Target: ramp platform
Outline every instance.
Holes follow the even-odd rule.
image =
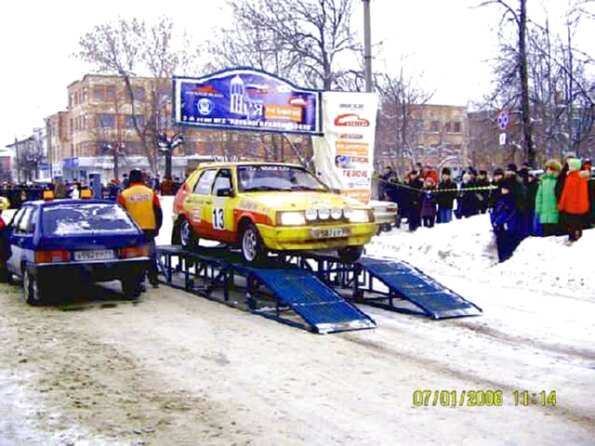
[[[365,257],[358,262],[358,266],[363,274],[363,281],[358,284],[357,301],[414,314],[423,314],[434,319],[440,319],[479,315],[483,312],[479,307],[425,274],[418,269],[404,262],[371,258]],[[406,307],[399,308],[395,305],[395,300],[403,300],[414,306],[413,310]],[[372,294],[380,294],[381,298],[365,298],[361,291],[367,291]],[[374,282],[379,281],[385,289],[380,289]]]
[[[352,330],[374,328],[376,325],[373,319],[347,301],[336,291],[321,280],[312,272],[274,260],[257,267],[243,263],[239,255],[231,252],[226,248],[201,248],[200,253],[186,251],[178,246],[157,247],[158,266],[166,284],[215,300],[237,307],[244,308],[254,313],[292,325],[301,326],[320,334]]]

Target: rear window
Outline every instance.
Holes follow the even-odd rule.
[[[70,205],[57,205],[44,208],[42,216],[42,222],[44,233],[48,235],[60,236],[79,235],[90,234],[99,232],[103,233],[108,232],[136,232],[137,230],[133,222],[122,208],[116,205],[108,204],[77,204],[76,206]]]

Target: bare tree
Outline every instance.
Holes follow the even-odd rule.
[[[381,107],[378,120],[376,150],[380,151],[385,150],[395,154],[399,168],[403,169],[409,163],[415,162],[415,151],[422,124],[416,111],[417,107],[426,103],[433,97],[433,92],[428,92],[418,85],[420,76],[416,75],[407,75],[402,67],[397,76],[382,73],[376,76],[376,85],[381,97]],[[380,152],[375,158],[379,158]]]
[[[336,85],[347,72],[339,67],[339,59],[354,53],[359,47],[354,38],[350,25],[351,11],[353,0],[295,0],[288,2],[281,0],[228,0],[233,12],[235,26],[231,29],[223,29],[219,35],[223,40],[208,43],[214,54],[221,55],[222,65],[246,65],[255,66],[283,77],[303,82],[309,87],[329,90]]]
[[[161,18],[155,23],[147,25],[144,21],[134,18],[129,20],[121,19],[114,23],[108,23],[96,26],[79,40],[79,50],[74,54],[80,59],[91,64],[100,73],[117,75],[123,80],[128,99],[128,104],[131,108],[131,117],[134,129],[142,145],[152,171],[157,172],[157,136],[172,125],[169,119],[164,119],[166,106],[169,99],[169,87],[172,75],[178,70],[184,70],[197,60],[198,53],[186,50],[192,47],[186,42],[179,51],[174,44],[174,24],[169,18]],[[135,95],[133,78],[145,72],[154,79],[151,91],[141,102]],[[137,112],[138,107],[142,107],[142,114]],[[138,115],[144,115],[144,120],[139,120]]]

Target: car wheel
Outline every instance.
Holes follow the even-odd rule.
[[[352,246],[339,249],[338,250],[339,259],[345,263],[353,263],[357,261],[362,256],[363,252],[363,246]]]
[[[135,299],[139,297],[142,291],[142,283],[144,279],[144,275],[139,276],[135,277],[128,278],[121,280],[122,291],[126,299]]]
[[[45,291],[35,276],[32,275],[29,271],[25,270],[23,277],[23,285],[24,299],[27,304],[32,305],[40,305],[44,303],[45,297],[43,291]]]
[[[251,223],[247,223],[242,232],[240,241],[242,258],[249,263],[261,263],[266,259],[267,255],[266,249],[263,243],[257,228]]]
[[[199,240],[194,231],[188,220],[184,218],[179,225],[179,230],[180,234],[179,239],[180,239],[180,243],[184,249],[195,250],[198,246]]]

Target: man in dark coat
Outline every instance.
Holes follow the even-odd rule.
[[[419,177],[418,171],[414,170],[409,174],[410,178],[409,187],[407,195],[409,208],[408,219],[409,230],[414,231],[421,225],[421,215],[422,195],[423,183]]]
[[[479,202],[479,211],[482,213],[486,213],[488,207],[489,193],[489,189],[484,189],[486,190],[481,190],[476,192]],[[475,182],[476,187],[489,187],[490,183],[487,177],[487,170],[480,170]]]
[[[453,203],[457,195],[457,185],[451,178],[451,171],[448,167],[442,169],[442,175],[441,180],[438,186],[438,192],[436,193],[438,206],[438,216],[437,223],[449,223],[452,219],[452,215]],[[440,191],[445,189],[450,191]]]
[[[520,214],[516,207],[514,198],[513,189],[515,180],[510,178],[502,178],[497,184],[498,188],[496,198],[493,209],[491,209],[490,214],[491,223],[495,234],[499,261],[503,262],[512,256],[513,252],[521,241],[518,236],[517,229],[519,225]]]

